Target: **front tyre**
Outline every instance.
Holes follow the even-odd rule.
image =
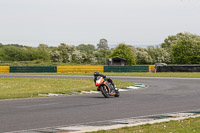
[[[114,91],[117,93],[113,96],[118,97],[120,96],[120,94],[119,90]]]
[[[108,88],[104,85],[105,86],[101,86],[101,90],[102,94],[105,98],[109,98],[109,92]]]

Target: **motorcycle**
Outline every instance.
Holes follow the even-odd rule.
[[[115,89],[111,83],[107,81],[102,77],[98,76],[96,82],[96,86],[98,87],[98,91],[99,89],[102,93],[102,94],[105,98],[109,98],[110,96],[119,97],[120,94],[118,89],[117,88]]]

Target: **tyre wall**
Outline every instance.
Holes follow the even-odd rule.
[[[0,66],[0,73],[9,73],[10,71],[10,67],[8,66]]]
[[[104,72],[149,72],[149,66],[145,66],[141,65],[142,66],[137,65],[139,66],[104,66]]]
[[[57,66],[57,72],[60,73],[65,73],[69,72],[76,73],[74,72],[79,73],[88,73],[97,71],[102,72],[104,72],[104,66]]]
[[[56,73],[57,71],[57,66],[10,66],[10,73]]]
[[[180,65],[178,66],[158,66],[157,68],[157,72],[200,72],[200,65],[190,65],[186,66],[184,65]]]
[[[67,72],[76,73],[89,73],[97,71],[102,72],[154,72],[154,65],[138,65],[134,66],[0,66],[0,73],[36,73],[69,73]]]

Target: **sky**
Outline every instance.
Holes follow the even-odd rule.
[[[11,43],[37,47],[40,44],[47,44],[50,46],[57,46],[61,43],[65,43],[70,45],[89,44],[97,44],[101,38],[107,39],[110,46],[116,46],[120,43],[125,43],[129,45],[138,46],[161,44],[169,35],[175,35],[181,32],[191,32],[189,33],[200,35],[200,0],[0,0],[0,43],[7,44]]]

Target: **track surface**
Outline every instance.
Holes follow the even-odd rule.
[[[110,98],[106,99],[100,94],[79,95],[73,96],[65,96],[45,98],[31,98],[12,100],[0,100],[0,132],[6,132],[23,130],[40,128],[56,126],[61,126],[73,124],[108,120],[125,118],[141,116],[175,112],[190,110],[195,110],[200,108],[200,78],[188,79],[190,78],[156,78],[134,77],[120,77],[116,76],[111,78],[115,80],[131,81],[137,83],[143,83],[150,86],[148,88],[144,88],[139,90],[134,90],[126,92],[121,92],[121,96],[118,98]],[[93,78],[90,76],[74,76],[52,75],[45,75],[41,76],[37,75],[0,75],[0,77],[41,78]]]

